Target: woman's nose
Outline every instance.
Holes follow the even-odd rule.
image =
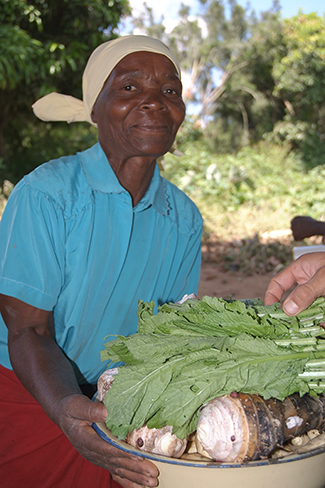
[[[161,93],[155,92],[149,92],[151,93],[147,93],[143,100],[140,104],[141,108],[147,110],[147,109],[156,110],[163,110],[167,109],[167,107],[163,100]]]

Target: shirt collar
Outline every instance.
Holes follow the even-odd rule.
[[[104,152],[98,141],[95,145],[85,151],[78,153],[79,160],[87,181],[93,189],[105,193],[128,193],[122,186],[119,181],[110,165]],[[165,181],[161,176],[157,163],[153,175],[149,188],[144,196],[133,210],[138,212],[144,210],[152,205],[156,211],[163,215],[167,215],[170,209]]]

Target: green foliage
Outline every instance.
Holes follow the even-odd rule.
[[[31,38],[26,32],[15,25],[4,26],[0,24],[0,89],[4,90],[8,89],[13,90],[18,84],[22,82],[29,85],[34,78],[39,74],[42,79],[45,74],[45,66],[38,63],[39,58],[43,53],[42,47],[40,42]]]
[[[311,124],[307,121],[303,121],[291,116],[290,114],[286,114],[282,121],[277,122],[274,127],[272,132],[264,134],[264,138],[269,141],[274,142],[278,144],[289,143],[296,153],[300,154],[301,158],[304,162],[306,168],[312,168],[321,164],[325,164],[325,153],[324,136],[321,132],[322,128],[318,127],[316,123]]]
[[[315,104],[322,103],[324,98],[323,94],[325,81],[322,75],[324,71],[325,51],[325,19],[317,16],[316,13],[305,15],[301,13],[291,19],[285,19],[283,28],[286,54],[276,61],[278,62],[274,66],[274,75],[276,82],[275,94],[285,96],[289,98],[295,95],[299,95],[295,101],[295,105],[301,110],[306,109],[310,103]]]
[[[301,12],[296,16],[285,20],[283,26],[283,37],[284,51],[276,59],[273,66],[273,74],[275,85],[273,93],[275,97],[282,100],[286,108],[286,114],[284,118],[276,123],[273,135],[277,141],[281,138],[291,142],[293,148],[299,151],[307,167],[312,167],[316,165],[325,163],[325,151],[324,147],[325,127],[325,18],[318,17],[315,13],[306,15]]]
[[[254,186],[246,171],[239,158],[232,155],[214,156],[206,149],[198,149],[194,147],[186,152],[187,154],[182,163],[184,172],[181,172],[178,164],[175,172],[175,166],[171,168],[167,163],[166,168],[166,175],[174,180],[179,188],[187,192],[192,196],[208,201],[212,199],[217,199],[222,203],[236,210],[248,198],[249,193],[246,189],[252,189]]]
[[[179,157],[166,155],[165,176],[194,199],[200,201],[205,201],[207,204],[217,202],[222,208],[236,210],[245,202],[251,201],[252,198],[256,193],[253,168],[259,160],[258,156],[251,148],[245,148],[237,154],[228,154],[220,155],[212,154],[210,150],[201,143],[193,143],[185,146],[181,146],[181,150],[185,152],[185,156]],[[249,158],[254,158],[254,162]]]
[[[15,119],[10,126],[9,130],[4,129],[4,133],[10,137],[10,144],[5,144],[7,158],[11,164],[0,166],[0,175],[3,179],[7,179],[16,184],[20,178],[31,171],[39,165],[45,162],[65,155],[74,154],[79,151],[86,149],[97,142],[97,130],[92,126],[87,123],[70,124],[68,125],[64,122],[45,123],[38,121],[34,122]]]
[[[309,215],[320,220],[325,212],[325,166],[319,165],[307,171],[301,157],[294,153],[288,143],[280,145],[268,142],[261,142],[253,146],[248,146],[242,149],[236,154],[214,154],[201,142],[189,142],[178,145],[186,156],[178,157],[167,154],[165,160],[165,176],[182,189],[195,201],[203,215],[206,233],[224,239],[254,237],[257,233],[262,234],[269,231],[290,229],[290,221],[296,215]]]
[[[82,73],[88,58],[95,47],[104,41],[117,36],[117,30],[120,18],[130,12],[127,0],[43,0],[0,0],[0,156],[3,160],[0,177],[6,178],[6,171],[16,181],[26,172],[39,164],[41,154],[47,159],[54,157],[60,152],[58,145],[63,150],[74,147],[74,140],[79,139],[79,149],[82,149],[85,129],[81,127],[64,131],[62,125],[41,127],[42,123],[32,114],[31,105],[40,97],[52,91],[60,92],[80,98]],[[54,146],[54,152],[49,151]],[[68,141],[71,134],[72,141]]]
[[[182,4],[177,25],[167,36],[162,20],[155,21],[152,10],[145,20],[136,25],[149,33],[155,32],[178,55],[185,77],[184,97],[190,108],[193,103],[205,128],[204,138],[209,149],[216,153],[235,152],[245,146],[263,140],[267,133],[270,140],[285,144],[289,141],[292,149],[298,151],[307,168],[324,162],[325,114],[325,19],[315,13],[306,15],[301,11],[291,19],[282,19],[280,5],[276,0],[270,9],[257,16],[248,5],[245,9],[234,0],[223,2],[219,0],[200,0],[200,14],[195,17],[191,15],[190,7]]]

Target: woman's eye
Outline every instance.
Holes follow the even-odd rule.
[[[180,97],[180,92],[177,90],[173,88],[168,88],[165,90],[165,94],[166,93],[170,95],[179,95]]]
[[[123,87],[123,90],[127,91],[131,91],[135,89],[136,88],[132,85],[127,85]]]

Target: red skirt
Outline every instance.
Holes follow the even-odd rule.
[[[109,471],[94,465],[83,458],[72,445],[56,424],[47,416],[39,404],[20,383],[13,371],[0,366],[0,484],[2,488],[121,488],[121,486],[112,480]]]

